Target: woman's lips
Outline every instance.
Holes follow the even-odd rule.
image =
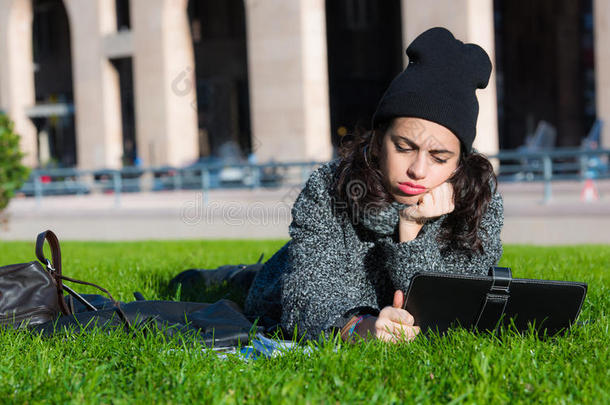
[[[398,188],[406,194],[417,195],[417,194],[421,194],[427,191],[428,190],[424,187],[412,183],[407,182],[403,183],[399,183]]]

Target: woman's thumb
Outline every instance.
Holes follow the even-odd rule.
[[[401,308],[402,310],[404,303],[404,295],[402,291],[400,290],[396,290],[394,295],[393,302],[393,307],[396,308]]]

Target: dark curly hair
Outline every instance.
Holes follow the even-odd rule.
[[[394,201],[393,197],[386,189],[382,172],[378,164],[384,135],[390,123],[382,124],[374,131],[357,128],[354,132],[343,137],[338,149],[338,154],[340,159],[333,185],[333,191],[337,199],[350,209],[346,212],[353,220],[356,215],[361,215],[364,209],[379,209]],[[483,253],[483,247],[477,231],[492,198],[492,185],[497,188],[497,180],[491,164],[487,158],[478,152],[466,153],[462,146],[458,167],[448,181],[453,185],[455,210],[447,216],[441,225],[440,242],[444,242],[444,249],[459,249],[469,255],[476,252]],[[350,186],[354,181],[366,188],[366,193],[350,193]]]

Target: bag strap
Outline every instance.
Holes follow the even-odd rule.
[[[38,234],[36,241],[35,253],[38,260],[44,264],[56,283],[58,300],[59,305],[61,312],[65,315],[70,315],[71,312],[63,297],[63,284],[61,281],[62,266],[61,261],[61,252],[58,239],[54,232],[47,230]],[[44,256],[44,242],[47,241],[51,250],[52,262]]]
[[[71,278],[63,275],[58,275],[60,279],[84,285],[88,285],[96,288],[108,295],[109,298],[113,304],[117,313],[119,317],[125,324],[128,328],[132,326],[131,325],[126,315],[121,308],[119,302],[115,300],[108,290],[96,284],[84,281]],[[78,300],[82,299],[84,304],[92,310],[97,311],[97,308],[96,308],[77,293],[66,286],[63,287]]]
[[[510,297],[510,286],[512,279],[512,273],[510,268],[500,267],[493,267],[489,269],[489,276],[492,277],[492,284],[489,291],[485,296],[483,304],[476,321],[475,326],[480,329],[484,328],[496,333]]]
[[[54,232],[48,230],[38,234],[37,238],[36,243],[35,253],[39,261],[48,266],[52,267],[60,276],[62,271],[61,262],[61,252],[58,239]],[[45,239],[51,248],[52,262],[50,262],[44,255],[44,250],[43,250]]]
[[[62,280],[66,280],[75,283],[92,286],[107,294],[114,306],[120,318],[129,329],[132,326],[121,308],[119,303],[113,298],[109,291],[93,283],[75,279],[62,275],[61,252],[58,239],[54,232],[48,230],[40,233],[37,237],[35,253],[39,261],[46,265],[47,269],[56,282],[60,309],[64,315],[74,314],[67,305],[64,298],[63,290],[65,290],[72,296],[85,305],[90,310],[97,311],[97,308],[90,303],[83,297],[75,291],[63,284]],[[45,257],[43,248],[46,240],[51,248],[52,261]]]

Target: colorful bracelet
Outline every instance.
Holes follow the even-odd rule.
[[[373,316],[369,314],[366,314],[361,316],[353,316],[343,327],[340,332],[340,335],[343,341],[349,341],[352,336],[358,324],[363,320],[367,318]]]
[[[348,335],[348,336],[352,336],[355,330],[359,323],[360,323],[366,318],[370,317],[371,315],[366,314],[358,317],[357,319],[352,325],[349,330]]]

